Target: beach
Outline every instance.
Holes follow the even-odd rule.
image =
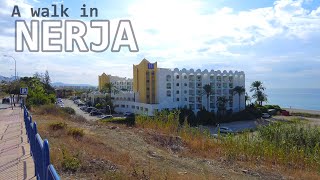
[[[290,112],[294,112],[294,113],[298,112],[303,113],[315,114],[319,114],[320,116],[320,110],[310,110],[302,109],[288,108],[282,108]]]

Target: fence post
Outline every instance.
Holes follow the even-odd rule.
[[[45,139],[43,143],[43,153],[42,151],[43,159],[43,176],[45,180],[49,178],[48,177],[47,171],[48,167],[50,164],[50,157],[49,144],[47,139]]]
[[[38,132],[37,131],[37,126],[36,122],[31,123],[33,124],[32,135],[32,140],[31,149],[34,161],[35,169],[35,176],[37,176],[37,170],[38,172],[37,165],[38,158],[37,155],[38,157],[36,150],[36,143],[37,141],[36,136]]]

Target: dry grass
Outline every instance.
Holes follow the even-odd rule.
[[[63,178],[80,179],[185,179],[183,175],[179,175],[173,170],[160,170],[152,163],[148,164],[148,166],[132,157],[129,152],[117,150],[102,141],[102,137],[88,130],[85,126],[95,126],[96,124],[89,123],[82,117],[72,115],[62,112],[58,108],[50,106],[43,106],[32,110],[33,119],[38,123],[38,130],[44,140],[48,138],[50,146],[50,158],[52,163]],[[193,175],[188,175],[188,177],[193,177]],[[120,127],[127,127],[124,125]]]
[[[269,168],[271,172],[274,166],[284,174],[291,176],[297,174],[296,178],[302,177],[306,179],[312,179],[315,177],[319,178],[320,172],[320,160],[319,129],[309,127],[307,131],[298,122],[291,122],[291,124],[275,124],[258,130],[258,136],[254,136],[249,132],[236,136],[231,135],[214,138],[207,132],[202,132],[198,129],[190,127],[185,123],[183,127],[177,128],[178,119],[171,115],[172,119],[165,119],[161,121],[162,116],[152,118],[144,116],[137,116],[137,127],[154,129],[159,132],[175,136],[179,135],[189,149],[189,151],[183,151],[182,154],[187,157],[193,156],[203,158],[210,158],[225,162],[229,164],[241,163],[245,166],[257,165]],[[169,122],[175,122],[170,124]]]

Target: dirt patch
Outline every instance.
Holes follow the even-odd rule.
[[[154,132],[147,132],[146,134],[145,132],[144,140],[149,144],[151,144],[157,147],[165,148],[166,149],[174,153],[176,153],[180,152],[186,148],[186,147],[181,138],[182,137],[176,136],[171,136]]]

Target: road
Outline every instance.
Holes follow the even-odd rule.
[[[227,123],[222,123],[221,122],[220,127],[227,127],[231,129],[235,132],[241,132],[248,129],[253,129],[257,128],[258,124],[258,122],[254,120],[249,120],[251,121],[239,121]],[[200,129],[207,129],[209,130],[211,134],[217,134],[218,130],[218,128],[214,126],[199,126]]]
[[[79,109],[81,108],[77,106],[72,100],[64,99],[63,98],[64,106],[66,107],[70,107],[74,109],[77,115],[83,116],[85,118],[90,121],[94,121],[98,120],[98,117],[96,116],[90,116],[89,113],[85,112]]]

